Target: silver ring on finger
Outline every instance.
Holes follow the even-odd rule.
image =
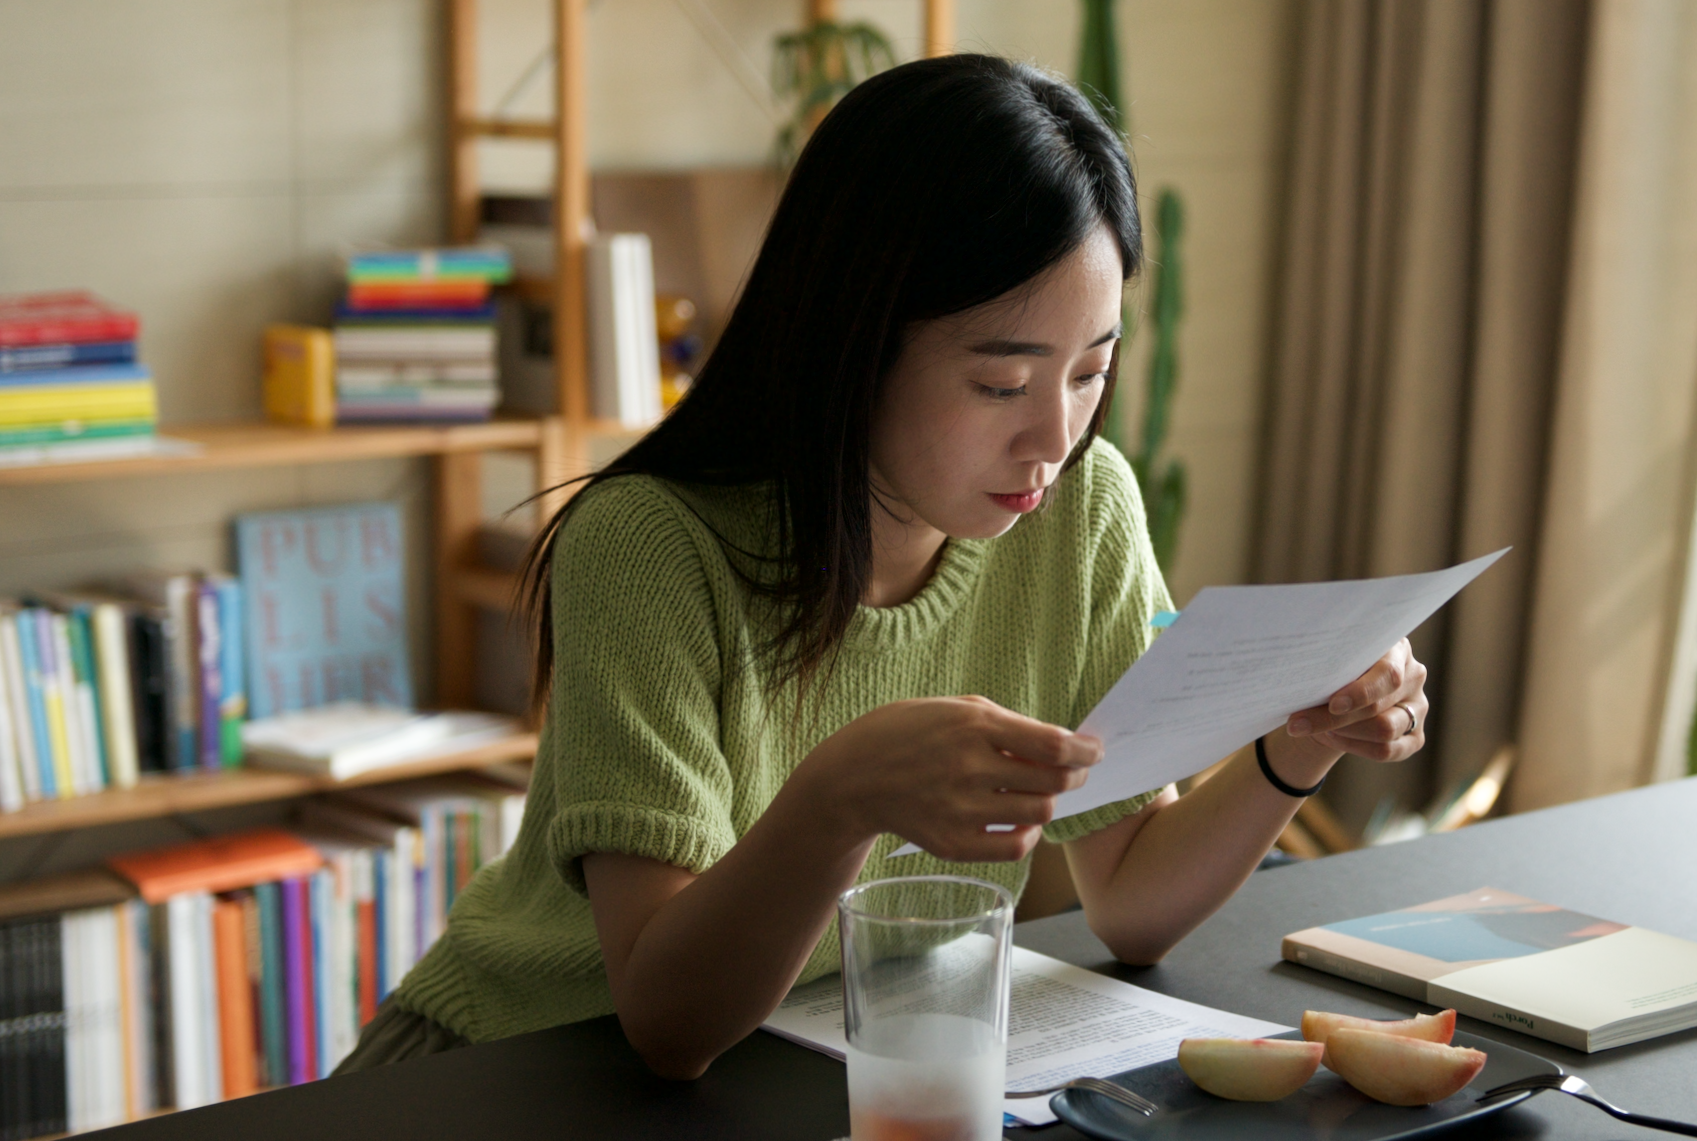
[[[1407,713],[1409,718],[1409,723],[1408,727],[1399,737],[1406,737],[1413,734],[1418,728],[1418,719],[1412,707],[1407,702],[1397,704],[1396,708],[1401,709]]]

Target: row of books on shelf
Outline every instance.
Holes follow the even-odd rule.
[[[52,458],[108,458],[151,450],[157,422],[157,398],[152,374],[137,358],[138,316],[116,308],[87,291],[62,291],[0,297],[0,463],[30,463]]]
[[[0,602],[0,810],[15,810],[27,802],[134,786],[141,772],[227,767],[242,759],[241,724],[247,714],[242,585],[236,578],[220,574],[138,575],[118,593],[53,592]]]
[[[343,794],[304,806],[298,829],[266,829],[114,858],[108,868],[0,890],[0,1140],[116,1124],[167,1108],[189,1108],[326,1076],[346,1057],[379,1004],[441,933],[453,901],[479,868],[507,851],[524,810],[521,774],[469,774]]]

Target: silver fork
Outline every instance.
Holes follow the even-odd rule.
[[[1160,1109],[1156,1104],[1124,1087],[1103,1079],[1094,1077],[1081,1077],[1061,1084],[1041,1089],[1022,1091],[1007,1091],[1004,1096],[1010,1099],[1021,1099],[1049,1095],[1068,1089],[1084,1090],[1098,1094],[1147,1116],[1152,1116]]]
[[[1614,1105],[1596,1093],[1586,1081],[1576,1075],[1540,1074],[1500,1085],[1484,1093],[1477,1100],[1482,1101],[1514,1093],[1552,1089],[1571,1095],[1625,1122],[1687,1136],[1697,1137],[1697,1125],[1630,1112]]]

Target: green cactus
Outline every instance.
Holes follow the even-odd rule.
[[[1119,55],[1113,9],[1115,0],[1084,0],[1084,13],[1076,83],[1108,125],[1122,132]]]
[[[1182,462],[1175,459],[1162,463],[1161,451],[1167,435],[1178,373],[1177,335],[1183,307],[1181,240],[1184,214],[1181,198],[1170,188],[1162,188],[1157,200],[1151,311],[1153,339],[1146,381],[1146,394],[1138,451],[1130,459],[1145,500],[1151,541],[1162,572],[1170,573],[1186,499],[1186,473]]]
[[[1181,461],[1171,460],[1161,467],[1161,451],[1166,438],[1177,375],[1177,330],[1183,307],[1180,245],[1183,227],[1183,202],[1172,189],[1162,189],[1157,200],[1151,312],[1154,338],[1147,378],[1142,429],[1135,454],[1128,448],[1122,418],[1110,414],[1104,421],[1103,437],[1129,455],[1142,492],[1155,556],[1163,572],[1170,573],[1186,498],[1186,473]],[[1124,135],[1129,126],[1122,111],[1119,57],[1113,0],[1085,0],[1076,84],[1108,124]],[[1137,326],[1136,314],[1128,307],[1123,317],[1127,344]]]

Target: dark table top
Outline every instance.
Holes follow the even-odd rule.
[[[1287,932],[1489,886],[1525,894],[1599,916],[1697,940],[1697,780],[1686,780],[1475,826],[1460,832],[1256,873],[1239,893],[1157,967],[1135,969],[1116,963],[1075,913],[1019,926],[1014,939],[1023,946],[1168,994],[1293,1026],[1307,1007],[1387,1018],[1426,1008],[1402,998],[1280,961],[1278,940]],[[142,1122],[111,1131],[115,1141],[241,1137],[247,1141],[408,1137],[598,1139],[688,1138],[692,1141],[828,1141],[848,1134],[846,1088],[842,1064],[758,1032],[719,1059],[704,1078],[692,1083],[665,1082],[647,1073],[609,1017]],[[1584,1076],[1607,1098],[1638,1112],[1697,1121],[1697,1030],[1590,1055],[1463,1018],[1460,1028],[1543,1055]],[[1668,1135],[1618,1123],[1568,1097],[1547,1093],[1451,1136],[1456,1141],[1488,1137],[1606,1140]],[[1081,1135],[1058,1125],[1009,1136],[1072,1141]]]

